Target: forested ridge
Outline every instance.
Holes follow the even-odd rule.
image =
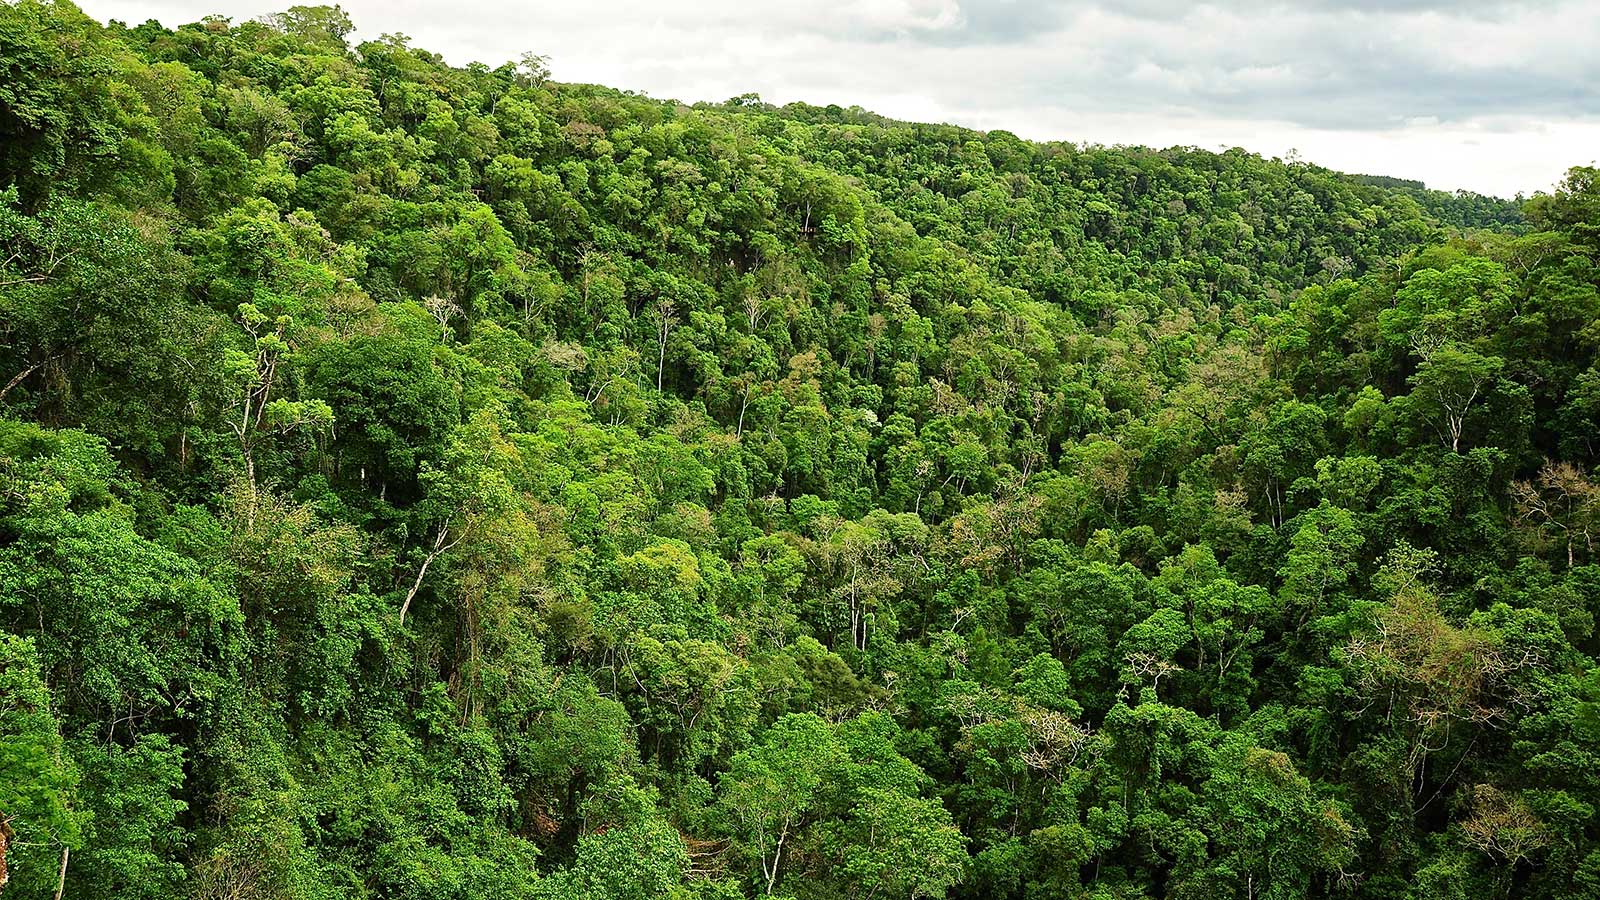
[[[101,26],[64,0],[5,0],[0,23],[0,898],[731,900],[735,898],[1600,898],[1600,268],[1600,171],[1575,167],[1557,191],[1514,202],[1244,153],[1026,142],[1008,133],[895,122],[855,108],[768,105],[753,95],[693,106],[553,79],[543,57],[456,69],[397,34],[357,44],[339,9],[298,7],[261,21]]]

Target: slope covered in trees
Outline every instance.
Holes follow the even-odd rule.
[[[1053,144],[748,97],[697,108],[550,78],[542,62],[456,68],[394,36],[350,46],[351,23],[334,8],[297,8],[263,22],[99,26],[63,0],[0,5],[0,813],[6,898],[683,898],[1600,897],[1600,477],[1600,181],[1592,168],[1520,206],[1231,153]]]

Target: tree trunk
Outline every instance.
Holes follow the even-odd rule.
[[[405,618],[411,604],[419,590],[425,576],[432,563],[444,552],[452,548],[461,538],[446,544],[445,540],[448,534],[450,519],[446,520],[440,527],[435,540],[433,549],[427,555],[403,603],[399,613],[399,625],[403,627]]]
[[[54,894],[54,900],[62,900],[64,893],[68,868],[70,848],[63,845],[59,871],[57,888]]]
[[[10,379],[0,390],[0,400],[3,400],[6,395],[15,387],[40,367],[43,363],[36,363],[29,366]]]
[[[789,826],[787,821],[781,830],[779,838],[775,849],[771,867],[767,874],[766,894],[770,897],[773,892],[781,861],[781,855]]]

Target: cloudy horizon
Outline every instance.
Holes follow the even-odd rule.
[[[1269,0],[1192,4],[1168,0],[1132,0],[1116,6],[1094,0],[890,0],[802,5],[760,0],[712,0],[675,4],[596,0],[581,5],[547,2],[455,4],[429,0],[343,2],[358,28],[356,40],[397,32],[459,66],[475,60],[495,65],[531,51],[549,56],[557,80],[598,83],[683,102],[716,101],[754,91],[768,102],[855,105],[893,118],[1007,130],[1033,140],[1247,149],[1270,157],[1290,154],[1336,169],[1420,180],[1439,189],[1465,189],[1504,196],[1550,189],[1570,166],[1593,164],[1600,151],[1600,5],[1582,0],[1390,0],[1309,0],[1293,6]],[[86,13],[135,24],[154,17],[170,28],[215,12],[239,21],[284,9],[289,3],[188,0],[80,0]]]

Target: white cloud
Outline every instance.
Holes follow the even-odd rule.
[[[509,61],[527,49],[551,55],[557,79],[600,83],[688,101],[717,100],[754,90],[771,102],[859,105],[890,116],[1011,130],[1025,137],[1086,142],[1240,147],[1275,156],[1297,147],[1302,157],[1334,168],[1423,179],[1433,186],[1509,194],[1549,188],[1570,165],[1594,161],[1600,136],[1600,5],[1586,0],[1309,0],[1218,0],[1196,3],[1185,0],[864,0],[818,4],[775,0],[701,0],[692,4],[622,0],[487,2],[345,0],[363,36],[400,31],[455,63]],[[154,17],[172,26],[218,10],[214,0],[83,0],[89,14],[135,22]],[[223,11],[239,20],[282,9],[288,3],[247,0]]]

